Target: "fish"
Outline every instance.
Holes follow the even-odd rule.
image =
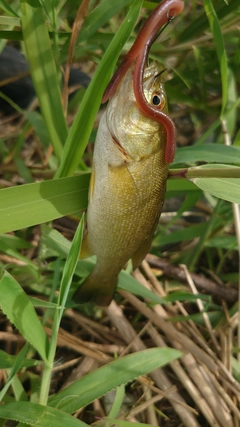
[[[173,160],[175,149],[175,127],[168,115],[167,99],[162,75],[163,71],[160,65],[155,61],[147,66],[146,61],[150,44],[138,47],[137,40],[129,52],[132,58],[125,59],[108,86],[103,97],[104,102],[108,99],[107,107],[101,118],[95,143],[89,193],[89,200],[87,212],[87,233],[83,241],[80,257],[96,254],[96,264],[93,270],[73,296],[73,301],[78,304],[93,302],[100,306],[108,306],[113,298],[117,283],[119,273],[131,258],[133,270],[139,265],[149,251],[154,232],[158,223],[163,203],[169,167],[169,163]],[[164,4],[173,5],[183,3],[179,0],[165,0]],[[151,30],[148,40],[154,37],[156,30],[155,26],[155,32]]]

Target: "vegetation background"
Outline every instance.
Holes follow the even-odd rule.
[[[1,308],[0,353],[0,421],[1,426],[21,425],[46,426],[114,425],[130,427],[133,423],[159,426],[240,426],[239,402],[240,398],[240,314],[238,300],[240,231],[239,208],[240,199],[239,66],[240,59],[239,30],[240,0],[186,1],[183,13],[172,22],[152,47],[149,59],[156,59],[167,69],[166,82],[170,113],[178,130],[178,148],[168,181],[165,207],[149,254],[140,269],[131,274],[131,266],[121,273],[115,302],[105,309],[91,306],[75,308],[70,297],[94,266],[94,259],[77,260],[83,232],[84,218],[80,213],[87,207],[87,195],[93,149],[103,92],[116,66],[134,41],[143,22],[158,3],[127,0],[82,0],[0,0],[0,50],[7,43],[18,48],[26,55],[40,108],[23,110],[12,103],[19,116],[0,116],[0,264],[1,268],[0,299]],[[82,88],[67,106],[67,84],[61,86],[61,66],[66,63],[65,79],[71,62],[93,77],[87,91]],[[175,176],[183,171],[188,180]]]

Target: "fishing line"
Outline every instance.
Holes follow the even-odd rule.
[[[170,16],[169,13],[171,11],[168,11],[167,14],[168,21],[164,24],[153,39],[152,44],[151,42],[151,47],[153,44],[159,37],[172,21],[175,17],[176,16],[175,12],[173,16]],[[148,55],[146,63],[148,67],[150,65],[149,58],[149,56]],[[159,75],[155,77],[157,77],[161,74],[157,74]],[[162,70],[165,71],[167,70]],[[149,50],[150,52],[150,49]]]
[[[171,11],[168,11],[167,15],[168,21],[164,24],[156,35],[154,39],[153,40],[152,45],[163,32],[173,20],[175,17],[175,15],[176,17],[175,12],[173,16],[170,16],[169,13]]]

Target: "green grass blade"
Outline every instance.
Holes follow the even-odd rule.
[[[177,196],[183,194],[185,195],[186,193],[194,191],[198,191],[198,188],[191,182],[184,179],[168,179],[167,181],[166,198]],[[174,171],[173,169],[172,172]]]
[[[59,306],[65,306],[67,298],[72,281],[73,275],[75,271],[79,258],[80,251],[82,242],[84,226],[84,215],[83,215],[74,236],[67,259],[65,263],[60,286],[59,295]]]
[[[236,236],[228,236],[220,235],[209,239],[205,244],[207,246],[212,248],[232,250],[237,250],[237,241]]]
[[[119,277],[117,289],[120,289],[125,290],[135,295],[139,296],[157,304],[165,304],[165,300],[158,295],[154,292],[148,289],[137,281],[132,275],[123,270],[119,273]]]
[[[14,10],[8,3],[9,2],[5,0],[1,0],[1,9],[5,11],[5,12],[11,16],[16,17],[18,17],[18,15]]]
[[[132,354],[116,360],[102,367],[78,380],[68,387],[49,399],[49,404],[52,406],[57,407],[66,412],[72,413],[96,399],[105,394],[109,391],[138,377],[138,376],[146,374],[164,365],[181,356],[181,352],[170,348],[153,348]]]
[[[19,284],[6,270],[0,282],[0,295],[1,307],[3,311],[9,319],[16,327],[24,337],[39,353],[44,361],[47,361],[48,345],[48,339],[38,317],[30,300]]]
[[[55,180],[51,180],[39,183],[33,183],[15,187],[8,188],[0,190],[0,215],[1,219],[0,226],[0,233],[3,233],[24,228],[49,221],[59,217],[75,213],[81,210],[86,209],[88,197],[89,173],[77,176]]]
[[[174,165],[179,163],[190,164],[196,164],[197,162],[222,163],[226,163],[233,164],[240,163],[240,147],[234,146],[227,146],[220,144],[208,143],[208,144],[188,146],[189,147],[182,147],[177,150],[174,162]]]
[[[225,120],[222,124],[224,123],[224,127],[229,135],[232,141],[231,141],[233,144],[233,140],[235,135],[235,130],[238,130],[238,123],[239,109],[237,106],[239,100],[238,97],[238,90],[237,77],[235,71],[228,67],[228,100],[223,119]],[[224,143],[225,142],[224,137],[225,139],[225,135],[222,135],[222,139]],[[219,162],[222,163],[224,162]]]
[[[11,27],[18,26],[20,26],[21,20],[20,22],[20,18],[16,17],[2,16],[0,16],[0,25],[3,25]]]
[[[86,92],[73,124],[68,137],[64,150],[62,161],[56,175],[58,177],[72,175],[76,169],[83,154],[89,139],[96,114],[99,108],[104,90],[112,74],[116,62],[124,44],[129,37],[137,19],[142,2],[142,0],[135,0],[123,23],[114,37],[101,62]]]
[[[208,22],[206,14],[204,12],[195,19],[193,18],[189,25],[184,26],[184,31],[180,34],[178,38],[180,43],[185,42],[189,40],[193,41],[194,38],[200,36],[198,35],[202,33],[208,29]],[[232,0],[226,4],[223,0],[223,2],[216,3],[216,10],[219,20],[228,16],[231,12],[235,11],[239,6],[239,0]]]
[[[228,95],[228,82],[227,63],[227,59],[221,28],[219,21],[211,0],[203,0],[203,2],[213,36],[214,41],[216,48],[220,69],[222,85],[222,103],[221,116],[225,109],[227,103]]]
[[[178,230],[171,232],[172,233],[166,235],[158,234],[153,241],[153,246],[157,247],[156,246],[169,244],[178,242],[182,242],[187,240],[191,240],[200,236],[201,236],[206,226],[204,222],[203,224],[189,225],[188,227]]]
[[[85,20],[78,38],[78,43],[79,43],[87,39],[95,33],[107,23],[113,16],[117,14],[126,6],[133,2],[130,0],[119,0],[116,2],[104,0],[100,2],[86,18]]]
[[[37,267],[35,263],[21,253],[18,248],[10,247],[12,242],[14,246],[14,237],[16,236],[4,235],[0,235],[0,251],[14,258],[22,261],[27,265],[31,266],[32,270],[37,270]],[[6,237],[10,237],[7,240]]]
[[[28,402],[11,402],[4,405],[0,406],[0,418],[17,421],[28,425],[39,427],[89,427],[85,423],[65,413],[54,408],[44,406],[39,404]]]
[[[14,356],[7,353],[2,350],[0,350],[0,369],[11,369],[14,365],[18,356]],[[24,367],[30,367],[35,366],[39,364],[39,362],[38,360],[28,359],[24,358],[21,363],[21,366]]]
[[[14,380],[14,378],[17,373],[21,368],[23,366],[24,358],[26,354],[29,347],[28,343],[25,343],[25,344],[18,354],[14,359],[14,361],[13,366],[12,366],[6,382],[4,386],[0,392],[0,402],[2,401],[9,387],[13,384]]]
[[[72,280],[76,267],[79,257],[83,233],[84,225],[84,215],[79,224],[73,239],[67,259],[64,266],[60,288],[58,301],[59,309],[55,311],[52,329],[51,338],[49,345],[48,359],[48,363],[44,368],[43,372],[39,403],[46,405],[48,398],[51,380],[52,372],[51,370],[53,365],[56,352],[57,344],[57,338],[62,317],[64,311]]]
[[[193,178],[192,181],[201,189],[209,193],[218,198],[223,199],[232,203],[240,204],[240,178]],[[220,169],[226,170],[231,167],[226,165],[221,165],[217,164],[215,168]],[[214,169],[214,165],[205,165],[197,168],[200,169],[210,169],[208,168]]]
[[[17,401],[23,401],[27,402],[29,398],[29,396],[25,390],[18,375],[15,375],[12,380],[11,384],[11,388],[13,393],[16,400]]]
[[[111,420],[118,416],[119,411],[120,411],[123,404],[125,393],[125,387],[124,385],[120,385],[116,390],[115,398],[110,411],[108,415],[108,419]],[[106,427],[110,426],[108,425],[110,424],[106,424]]]
[[[38,0],[21,0],[21,14],[23,35],[32,78],[41,109],[50,137],[53,146],[58,159],[62,154],[62,149],[68,134],[66,122],[63,111],[59,82],[59,78],[54,60],[49,36],[45,20],[43,9]]]
[[[19,41],[23,40],[22,33],[21,31],[17,31],[3,30],[5,31],[0,31],[0,39],[7,40],[12,40],[14,41],[19,40]]]

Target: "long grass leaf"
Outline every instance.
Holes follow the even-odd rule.
[[[88,197],[89,174],[84,174],[78,176],[36,183],[26,184],[21,186],[8,188],[0,190],[0,233],[3,233],[28,227],[34,225],[39,224],[86,209]]]
[[[65,306],[66,301],[72,281],[73,275],[75,271],[79,258],[80,248],[81,248],[84,226],[84,215],[83,215],[74,236],[68,255],[67,259],[64,266],[60,287],[59,292],[59,306]]]
[[[50,136],[51,142],[59,159],[62,154],[62,149],[67,137],[68,132],[62,106],[59,79],[52,51],[51,44],[42,7],[38,0],[21,0],[21,14],[23,35],[32,78],[43,116]]]
[[[0,418],[17,421],[23,423],[25,427],[25,425],[29,425],[39,427],[67,427],[88,427],[87,424],[57,409],[30,402],[23,402],[13,402],[5,404],[0,407]]]
[[[232,203],[240,204],[240,178],[195,178],[191,180],[201,189],[209,193],[218,198],[223,199]],[[214,165],[205,165],[198,167],[199,170],[203,169],[207,169],[211,168],[214,169]],[[220,169],[226,170],[230,167],[226,165],[219,165],[215,166]]]
[[[6,382],[3,388],[1,389],[0,394],[0,402],[2,401],[10,386],[11,385],[13,385],[14,381],[14,379],[16,379],[15,375],[17,375],[17,373],[23,366],[24,358],[28,349],[29,346],[28,343],[25,343],[25,344],[18,354],[14,359],[14,361],[10,371]],[[23,387],[21,386],[20,386],[21,388]]]
[[[220,163],[239,164],[240,162],[240,147],[232,146],[227,146],[220,144],[208,143],[208,144],[188,146],[189,147],[182,147],[177,150],[174,162],[174,164],[182,163],[187,164],[195,164],[198,162]]]
[[[221,76],[222,86],[222,103],[221,116],[225,109],[227,103],[228,95],[228,86],[227,63],[227,59],[221,28],[219,21],[211,0],[203,0],[203,2],[213,36],[219,63]]]
[[[10,15],[14,17],[18,17],[18,15],[14,9],[8,4],[9,2],[5,0],[1,0],[1,9],[3,10]]]
[[[17,356],[14,356],[7,353],[2,350],[0,350],[0,369],[11,369],[14,365],[17,359]],[[24,358],[21,363],[21,366],[24,367],[30,367],[38,365],[40,362],[36,360]]]
[[[126,6],[133,2],[130,0],[119,0],[116,2],[111,2],[104,0],[100,2],[86,18],[81,31],[78,38],[78,43],[83,41],[87,39],[97,31],[98,29],[103,27],[111,18],[122,10]]]
[[[77,167],[86,147],[92,128],[95,117],[101,102],[102,96],[105,88],[111,76],[113,69],[124,44],[130,35],[137,19],[142,2],[142,0],[135,0],[130,10],[115,36],[114,37],[101,62],[86,92],[69,134],[64,150],[61,164],[56,175],[57,177],[64,176],[68,176],[73,174]]]
[[[76,381],[54,396],[50,397],[49,402],[50,406],[53,406],[65,411],[65,412],[72,413],[113,389],[134,379],[141,375],[146,374],[164,365],[181,356],[179,351],[169,348],[153,348],[135,353],[116,360],[106,365]]]
[[[178,36],[179,42],[186,42],[189,40],[193,41],[195,37],[199,36],[199,34],[203,33],[208,27],[208,20],[206,15],[203,11],[203,13],[196,18],[198,19],[194,19],[194,16],[192,20],[187,26],[184,26],[184,31]],[[239,0],[232,0],[226,4],[224,1],[217,3],[215,9],[217,13],[218,19],[226,18],[231,12],[235,11],[239,6]]]
[[[24,337],[38,352],[41,356],[43,360],[47,362],[48,344],[48,339],[32,304],[29,298],[18,283],[6,270],[0,282],[0,295],[1,307],[3,311]]]

